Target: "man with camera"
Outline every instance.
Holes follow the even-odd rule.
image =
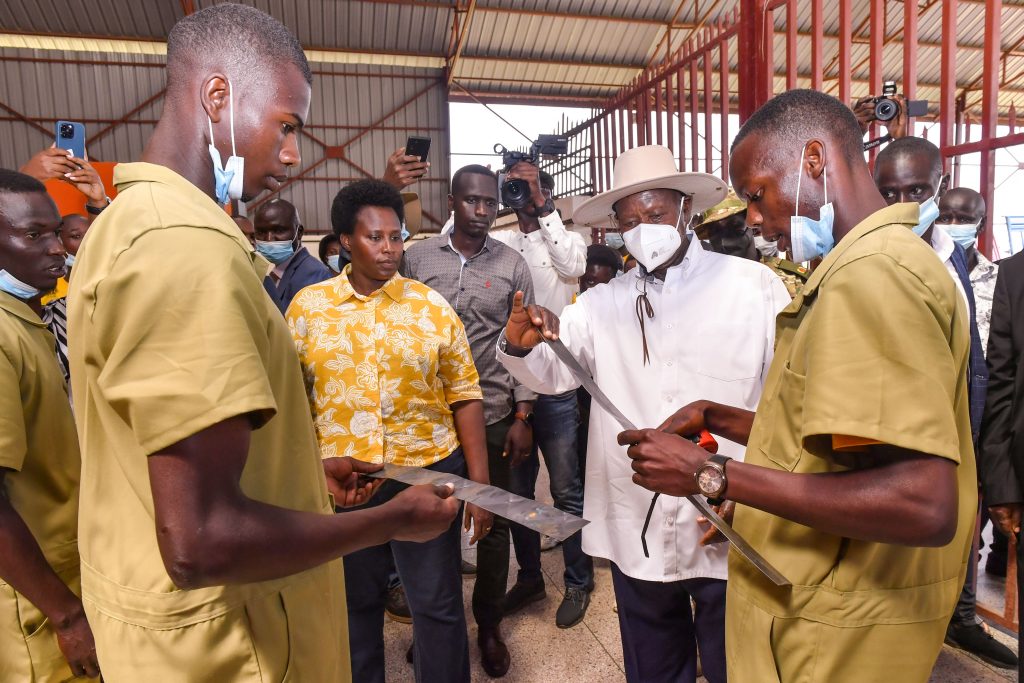
[[[514,208],[519,227],[493,232],[492,236],[520,253],[528,264],[538,304],[559,315],[571,303],[578,289],[578,279],[586,270],[586,246],[581,235],[567,230],[553,204],[554,179],[528,159],[512,160],[501,189],[503,203]],[[537,396],[532,419],[534,446],[525,460],[512,462],[511,491],[533,499],[539,470],[539,451],[543,453],[550,480],[551,495],[557,508],[577,516],[583,514],[583,481],[576,441],[579,416],[575,390],[559,394]],[[557,627],[568,628],[579,623],[585,615],[593,588],[593,562],[582,550],[582,533],[578,532],[563,542],[565,595],[556,615]],[[513,525],[511,532],[520,569],[515,584],[505,597],[505,613],[510,614],[528,604],[545,598],[545,590],[540,558],[541,546],[539,533],[519,525]]]

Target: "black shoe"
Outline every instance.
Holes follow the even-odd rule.
[[[556,613],[556,625],[560,628],[566,629],[576,625],[583,620],[590,602],[590,596],[589,592],[581,588],[570,587],[566,591],[563,600]]]
[[[463,559],[461,560],[460,571],[461,575],[475,575],[477,572],[477,566]]]
[[[406,654],[406,659],[407,663],[412,664],[414,660],[414,642],[415,641],[411,642]]]
[[[399,585],[388,591],[388,595],[385,607],[385,611],[388,617],[394,621],[401,623],[412,624],[412,618],[411,613],[406,598],[403,586]]]
[[[510,654],[501,634],[499,627],[479,627],[478,642],[481,653],[481,664],[487,675],[493,678],[499,678],[505,675],[510,667]]]
[[[979,624],[951,624],[947,628],[945,642],[950,645],[964,650],[976,656],[986,662],[1000,668],[1013,669],[1018,666],[1018,657],[1008,648],[993,637]]]
[[[527,605],[541,600],[546,597],[546,593],[543,579],[536,583],[529,583],[517,582],[506,594],[504,600],[504,614],[509,615],[521,609]]]

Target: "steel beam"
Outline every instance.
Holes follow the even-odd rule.
[[[1001,29],[1002,0],[990,0],[986,3],[985,26],[985,37],[986,50],[984,56],[983,76],[982,129],[982,139],[992,140],[996,135],[998,110],[999,68]],[[986,222],[979,236],[978,249],[988,257],[992,257],[992,221],[994,213],[995,163],[995,153],[989,149],[980,152],[980,190],[988,208]]]

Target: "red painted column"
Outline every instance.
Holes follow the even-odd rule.
[[[984,51],[982,117],[982,140],[988,142],[996,138],[998,113],[999,63],[1001,52],[1001,28],[1002,0],[987,0],[986,5]],[[988,257],[992,257],[992,217],[994,213],[995,159],[995,151],[990,147],[980,153],[980,191],[988,207],[986,223],[979,237],[978,249]]]

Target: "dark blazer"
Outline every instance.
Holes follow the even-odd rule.
[[[275,284],[271,276],[267,276],[264,280],[264,287],[281,312],[285,313],[291,301],[298,292],[305,287],[329,279],[335,275],[331,270],[316,258],[311,255],[304,247],[300,247],[286,267],[284,274],[279,283]]]
[[[995,287],[987,359],[989,370],[988,391],[979,449],[979,473],[987,506],[1024,502],[1024,378],[1024,253],[1019,253],[1001,262]]]
[[[988,373],[985,356],[977,324],[976,305],[968,270],[966,253],[960,245],[954,245],[954,250],[950,257],[951,262],[960,280],[968,299],[971,343],[970,348],[968,379],[969,408],[972,436],[972,441],[977,449],[987,393]]]

